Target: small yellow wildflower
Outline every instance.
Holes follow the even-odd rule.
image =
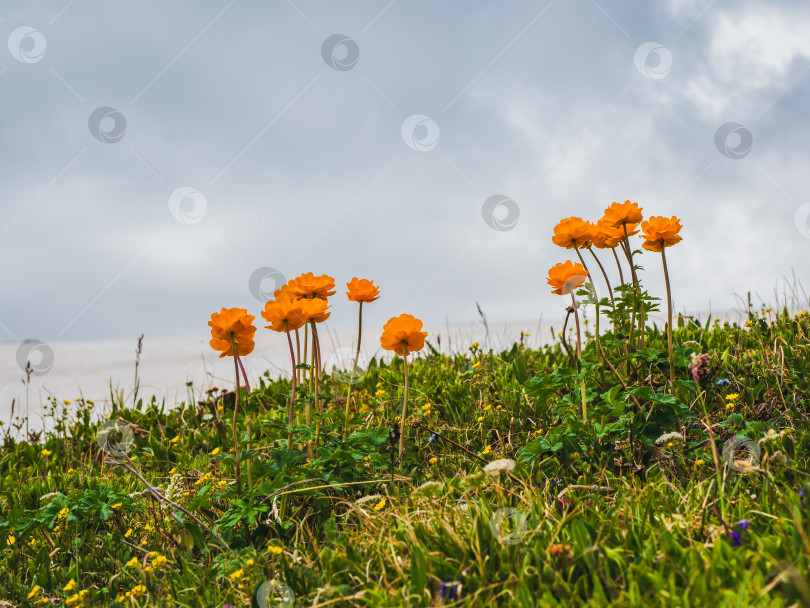
[[[138,557],[133,557],[128,561],[126,562],[126,566],[132,568],[136,567],[138,565],[139,561]]]
[[[58,520],[65,520],[68,516],[70,512],[68,508],[62,508],[57,515]]]
[[[133,596],[138,597],[143,594],[147,593],[147,589],[145,585],[141,584],[132,588],[131,593]]]
[[[246,564],[248,567],[252,567],[255,563],[253,559],[248,559],[247,561],[246,559]]]
[[[243,577],[244,575],[244,570],[240,568],[240,569],[237,570],[228,575],[231,581],[237,581]]]
[[[226,481],[228,480],[221,480],[217,482],[217,488],[221,490],[224,489],[228,482]]]
[[[698,459],[695,461],[695,465],[697,466],[701,466],[705,463],[703,459]]]
[[[484,411],[489,411],[491,410],[491,406],[492,405],[488,404],[487,405],[483,407]]]
[[[56,525],[53,530],[54,533],[58,533],[59,532],[61,527],[60,525]]]
[[[477,361],[472,364],[472,366],[475,370],[476,369],[481,365],[480,361]]]
[[[733,401],[737,400],[740,396],[739,394],[735,393],[731,393],[727,395],[726,395],[725,399],[728,401]]]
[[[154,531],[154,527],[150,523],[146,523],[144,526],[144,531],[149,532]]]
[[[386,498],[382,498],[375,506],[374,508],[377,512],[381,510],[385,507],[387,502]]]
[[[178,470],[176,469],[178,468],[174,467],[168,472],[170,475],[175,473]]]
[[[487,455],[487,454],[491,453],[491,446],[487,445],[484,449],[483,451],[483,455]]]
[[[130,527],[124,535],[124,538],[129,538],[133,535],[133,531]]]
[[[484,417],[483,416],[479,416],[477,419],[478,424],[479,423],[483,421],[484,419]]]
[[[28,542],[27,544],[28,546],[33,548],[36,544],[36,538],[31,538]]]
[[[432,473],[427,473],[426,476],[427,479],[432,479],[433,476]]]
[[[16,543],[16,539],[13,535],[9,535],[6,540],[7,545],[10,546],[14,545]]]
[[[726,408],[727,410],[732,409],[736,406],[735,405],[733,402],[729,402],[726,406]]]
[[[796,315],[798,319],[801,319],[807,316],[809,312],[805,311],[801,311]]]
[[[147,540],[148,539],[144,538],[139,542],[140,546],[146,546],[147,544]]]
[[[534,432],[535,435],[540,435],[542,433],[542,429],[536,429]]]
[[[31,590],[27,596],[27,599],[31,600],[32,599],[38,595],[42,589],[39,585],[35,585]]]
[[[158,555],[154,560],[154,561],[155,566],[162,566],[166,564],[167,560],[166,556],[162,555]]]
[[[122,506],[122,502],[118,502],[111,505],[111,508],[115,510],[120,509]]]
[[[72,467],[67,470],[68,475],[69,474],[71,474],[75,472],[73,468]]]
[[[170,443],[175,444],[179,441],[179,435],[178,435],[170,439]]]
[[[72,403],[71,400],[66,399],[64,400],[63,401],[64,405],[70,405]]]
[[[429,461],[430,464],[436,464],[438,460],[436,457],[432,457]]]
[[[154,567],[150,565],[148,565],[144,567],[144,572],[148,574],[150,574],[154,572]]]
[[[74,579],[72,579],[61,589],[65,592],[69,592],[73,590],[77,585]]]
[[[53,452],[47,449],[43,449],[41,452],[43,456],[50,456],[52,453]]]
[[[268,547],[268,552],[274,555],[278,555],[282,554],[284,548],[277,546],[272,545]]]
[[[218,447],[217,447],[209,454],[212,455],[216,455],[220,452],[220,448]]]

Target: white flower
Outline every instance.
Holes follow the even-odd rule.
[[[677,432],[672,432],[663,435],[656,439],[655,444],[660,446],[661,445],[665,445],[671,442],[683,442],[684,438],[682,434]]]
[[[414,490],[412,495],[415,497],[425,497],[436,496],[440,492],[443,487],[442,483],[435,481],[427,481],[419,486]]]
[[[516,462],[511,459],[498,459],[487,464],[483,469],[484,472],[493,476],[498,476],[503,472],[509,473],[514,470]]]

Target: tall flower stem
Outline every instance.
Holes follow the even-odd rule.
[[[358,335],[357,342],[357,347],[352,369],[353,374],[357,366],[359,358],[361,346],[362,330],[362,316],[363,302],[360,300],[359,305]]]
[[[234,361],[236,385],[234,410],[232,424],[232,432],[235,456],[236,480],[236,484],[237,496],[241,496],[240,454],[240,448],[238,440],[237,419],[239,406],[240,390],[239,366],[237,348],[235,342],[235,334],[231,332],[231,338],[232,352]]]
[[[576,300],[575,300],[573,292],[571,292],[572,306],[574,311],[577,333],[577,354],[579,371],[581,374],[581,358],[582,354],[581,347],[581,332]],[[586,391],[584,379],[583,377],[580,382],[582,406],[583,420],[587,420],[587,412]]]
[[[609,292],[612,307],[615,309],[615,304],[614,300],[613,291],[609,280],[605,270],[603,266],[593,250],[593,247],[588,247],[588,249],[597,263],[601,271]]]
[[[613,255],[617,265],[619,271],[621,284],[623,285],[625,282],[623,277],[623,273],[622,269],[615,247],[613,247],[612,250]]]
[[[594,298],[597,302],[595,306],[596,310],[596,330],[595,339],[598,344],[599,340],[599,308],[598,299],[596,296],[596,291],[592,277],[582,256],[578,248],[575,249],[575,250],[588,276],[589,281],[590,280],[594,295]],[[578,334],[579,334],[579,324],[578,315],[576,317],[577,328]],[[597,360],[600,356],[600,349],[597,348]],[[573,291],[572,293],[572,301],[573,299]],[[581,358],[580,354],[579,358]]]
[[[298,329],[295,330],[296,342],[296,361],[302,361],[301,354],[299,331]],[[293,370],[297,375],[297,379],[300,383],[302,379],[303,370]],[[304,362],[306,359],[306,351],[304,354]]]
[[[288,322],[284,319],[284,325],[288,339],[288,342],[290,351],[292,370],[291,383],[291,393],[290,406],[288,420],[290,426],[294,426],[294,407],[296,391],[296,372],[295,355],[288,326]],[[292,432],[291,429],[288,433],[288,449],[292,449]]]
[[[312,403],[307,399],[305,406],[305,422],[308,427],[312,424]],[[317,392],[317,380],[314,374],[310,372],[310,389]],[[313,457],[312,441],[308,439],[306,443],[307,447],[307,455],[310,461]],[[311,370],[314,370],[315,366],[315,358],[316,358],[314,345],[311,354]],[[313,342],[314,340],[314,334],[313,336]]]
[[[318,456],[320,441],[320,432],[321,418],[323,414],[323,407],[319,399],[319,384],[322,366],[321,361],[321,355],[318,332],[315,322],[311,320],[312,326],[314,363],[312,367],[314,371],[314,392],[315,408],[319,415],[315,422],[315,452]]]
[[[630,267],[633,284],[633,302],[632,313],[626,352],[629,352],[631,346],[634,342],[634,334],[636,322],[637,301],[638,283],[633,261],[626,224],[623,224],[625,234],[625,238],[622,244],[624,253],[627,258]]]
[[[407,359],[408,355],[407,349],[407,345],[403,340],[403,356],[404,378],[404,392],[403,405],[401,414],[400,427],[399,456],[399,461],[401,464],[404,459],[404,453],[407,446],[407,442],[406,433],[408,428],[406,424],[408,401],[408,363]]]
[[[670,379],[673,392],[675,389],[675,380],[674,357],[672,330],[673,317],[672,310],[671,291],[664,245],[663,240],[661,243],[661,249],[667,296],[667,308],[668,322],[667,327],[668,349],[670,368]]]

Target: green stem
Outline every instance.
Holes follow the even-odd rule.
[[[673,337],[673,332],[672,325],[673,321],[670,283],[666,258],[665,253],[665,247],[663,241],[661,243],[661,249],[667,296],[667,308],[668,322],[667,327],[668,349],[670,368],[670,379],[673,393],[675,389],[675,375],[674,360]]]
[[[581,362],[582,355],[581,348],[581,333],[577,307],[573,292],[570,292],[576,325],[577,335],[577,353],[579,373],[582,373]],[[582,406],[583,420],[587,420],[587,413],[586,390],[584,378],[582,378],[580,383]]]
[[[237,348],[235,342],[235,333],[231,332],[232,353],[234,361],[236,384],[234,410],[232,424],[232,432],[235,456],[236,478],[236,483],[237,497],[241,496],[240,454],[240,448],[238,440],[237,419],[239,406],[240,388],[240,377],[239,372]]]
[[[353,364],[352,370],[353,374],[356,369],[358,362],[360,353],[362,332],[362,313],[363,303],[361,300],[359,303],[359,312],[358,329],[357,348],[355,358]]]
[[[408,376],[407,345],[404,341],[402,342],[403,348],[404,382],[404,397],[400,423],[399,459],[401,464],[404,460],[404,453],[407,446],[406,432],[408,428],[406,424],[408,401]]]
[[[291,428],[294,424],[294,405],[295,401],[297,373],[295,361],[295,354],[293,348],[292,341],[288,327],[288,322],[284,319],[284,324],[287,336],[291,359],[292,370],[291,383],[291,395],[288,421]],[[288,433],[288,449],[292,449],[292,429]]]

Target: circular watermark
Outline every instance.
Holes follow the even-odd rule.
[[[178,221],[188,224],[195,224],[202,220],[207,208],[207,201],[204,195],[196,189],[192,187],[183,186],[175,189],[169,197],[168,204],[171,213]]]
[[[340,34],[335,34],[328,37],[323,43],[321,49],[321,55],[325,63],[330,67],[338,71],[347,71],[352,69],[356,65],[359,58],[359,48],[356,42],[350,37]]]
[[[270,267],[260,267],[253,272],[249,279],[249,288],[252,295],[261,303],[265,303],[270,300],[274,299],[276,291],[287,282],[283,274],[277,269]]]
[[[126,457],[134,442],[134,434],[129,423],[119,419],[111,419],[105,421],[100,425],[96,435],[96,441],[100,448],[106,453],[111,456],[119,458]],[[121,441],[114,441],[109,435],[121,434]]]
[[[500,508],[490,517],[489,526],[492,533],[502,543],[512,545],[520,543],[527,533],[528,529],[527,522],[528,514],[524,514],[522,510],[509,508]]]
[[[753,141],[753,137],[751,133],[747,128],[740,124],[735,122],[727,122],[720,126],[715,133],[714,139],[716,148],[725,156],[732,159],[741,159],[748,155],[752,147]]]
[[[340,347],[331,353],[326,362],[325,371],[339,382],[345,384],[355,384],[361,381],[367,371],[369,360],[361,351],[357,360],[356,367],[354,363],[357,351],[349,347]]]
[[[29,64],[39,62],[44,56],[46,49],[46,40],[43,34],[35,28],[28,26],[20,26],[13,30],[9,36],[8,41],[8,47],[11,54],[18,61]]]
[[[724,460],[728,466],[741,473],[749,472],[758,466],[760,461],[760,449],[756,442],[744,436],[733,436],[724,443],[722,454]]]
[[[291,608],[295,600],[295,594],[291,588],[277,579],[264,581],[259,587],[255,595],[256,600],[260,608]]]
[[[491,196],[484,201],[481,212],[485,223],[494,230],[503,232],[512,230],[517,224],[520,214],[520,210],[518,204],[512,199],[503,195],[497,194]]]
[[[806,203],[798,208],[794,218],[795,225],[798,231],[806,238],[810,238],[810,203]]]
[[[126,118],[121,112],[114,108],[106,106],[102,106],[93,111],[88,120],[88,126],[90,131],[94,138],[103,143],[116,143],[124,137],[126,130]]]
[[[24,372],[29,373],[33,376],[45,376],[51,369],[54,362],[54,353],[51,347],[47,344],[39,340],[29,339],[21,343],[17,350],[16,355],[17,363]]]
[[[414,114],[405,119],[401,128],[401,135],[403,140],[409,148],[417,151],[424,152],[430,151],[434,149],[438,142],[440,131],[438,124],[428,116],[421,114]]]
[[[634,63],[637,70],[645,77],[651,79],[661,79],[667,76],[672,66],[672,55],[668,48],[656,42],[646,42],[638,47],[634,56]]]

